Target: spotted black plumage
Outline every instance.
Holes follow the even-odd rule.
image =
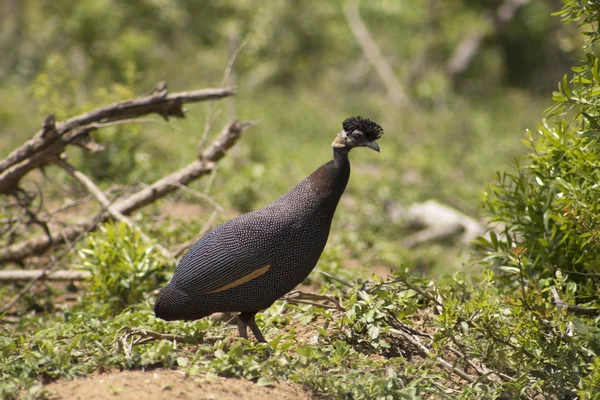
[[[268,307],[276,300],[294,288],[306,278],[315,266],[327,241],[331,223],[336,207],[348,181],[350,170],[348,152],[354,147],[364,146],[380,151],[375,141],[384,132],[376,122],[353,116],[342,123],[343,129],[333,142],[334,158],[320,167],[279,199],[262,208],[228,221],[217,227],[199,240],[182,258],[170,283],[162,289],[155,305],[155,315],[166,320],[195,320],[217,312],[241,312],[238,323],[241,337],[247,337],[246,326],[249,326],[259,341],[265,341],[253,318],[257,312]]]

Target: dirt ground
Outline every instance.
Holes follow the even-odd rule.
[[[281,382],[272,387],[264,387],[247,380],[200,376],[196,377],[186,377],[184,372],[180,371],[159,369],[151,371],[120,371],[100,374],[96,373],[84,378],[80,378],[73,380],[62,380],[49,384],[45,388],[51,392],[51,399],[88,400],[120,399],[127,400],[180,400],[184,399],[213,400],[238,400],[242,399],[255,400],[281,399],[285,400],[317,398],[302,386],[287,382]]]

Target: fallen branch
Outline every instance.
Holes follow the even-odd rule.
[[[476,379],[468,374],[460,368],[454,366],[441,357],[437,357],[435,360],[440,366],[448,371],[457,375],[463,379],[470,383],[474,383]],[[430,357],[432,352],[425,346],[416,338],[410,334],[401,330],[397,329],[393,329],[394,333],[400,334],[402,336],[408,341],[419,349],[423,356]]]
[[[21,179],[33,169],[42,167],[54,161],[65,149],[68,144],[76,144],[91,149],[98,149],[98,145],[89,138],[90,133],[111,122],[134,118],[153,113],[157,113],[166,119],[170,117],[184,118],[183,104],[193,102],[218,99],[236,94],[233,88],[220,89],[209,89],[187,92],[181,92],[167,95],[165,91],[156,92],[151,95],[135,99],[127,100],[96,109],[62,122],[56,122],[54,116],[50,115],[45,118],[42,128],[35,136],[0,162],[0,194],[10,194],[16,190]]]
[[[287,294],[283,297],[281,299],[293,304],[307,304],[319,307],[331,309],[335,309],[339,311],[345,311],[345,310],[340,301],[335,297],[331,295],[325,295],[309,292],[305,292],[298,290],[293,290]],[[324,303],[318,303],[315,301],[321,301]],[[331,303],[334,305],[327,304],[325,303]]]
[[[175,345],[179,343],[194,344],[201,342],[218,340],[225,338],[222,336],[203,336],[200,341],[196,338],[190,336],[186,337],[181,335],[157,332],[145,329],[141,329],[124,326],[118,330],[111,344],[115,353],[124,352],[127,358],[131,357],[132,350],[134,346],[150,342],[156,340],[163,340],[172,341]]]
[[[90,277],[92,275],[87,271],[60,270],[58,271],[46,272],[39,270],[0,270],[0,282],[14,282],[35,279],[39,280],[60,281],[73,281],[84,280]]]
[[[97,187],[93,181],[80,171],[70,164],[63,158],[59,158],[54,162],[61,167],[75,179],[83,185],[91,195],[95,197],[102,207],[107,210],[110,215],[115,219],[128,225],[133,231],[137,231],[144,240],[148,242],[153,240],[137,226],[133,222],[131,219],[122,214],[119,210],[114,207],[102,191]],[[174,257],[167,249],[158,243],[155,243],[155,247],[168,259],[173,259]]]
[[[0,315],[9,309],[26,293],[32,288],[34,284],[40,280],[44,279],[47,275],[51,273],[56,266],[59,260],[71,251],[80,240],[84,238],[86,233],[90,231],[86,230],[81,231],[76,235],[74,237],[69,246],[65,249],[48,263],[45,268],[40,271],[38,275],[34,276],[11,300],[0,309]],[[94,227],[98,224],[101,213],[91,221],[89,225]]]
[[[215,168],[216,164],[237,141],[244,130],[253,125],[253,123],[235,121],[226,126],[201,155],[201,159],[194,161],[183,168],[165,177],[129,196],[114,203],[112,207],[122,215],[129,215],[133,212],[177,189],[177,185],[185,185],[202,176],[208,174]],[[104,211],[98,220],[94,219],[85,221],[78,226],[69,227],[58,233],[52,233],[51,237],[41,235],[0,249],[0,263],[19,261],[26,257],[40,254],[54,246],[63,244],[71,241],[78,237],[81,233],[91,231],[100,223],[111,219],[111,215]]]

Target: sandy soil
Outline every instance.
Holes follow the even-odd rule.
[[[100,374],[96,373],[84,378],[80,378],[73,380],[62,380],[49,384],[45,388],[51,392],[51,399],[95,400],[112,399],[137,400],[177,400],[181,399],[216,400],[238,400],[242,399],[257,400],[278,399],[285,400],[317,398],[302,386],[287,382],[281,382],[272,387],[264,387],[247,380],[222,378],[218,377],[188,377],[181,371],[159,369],[151,371],[120,371]]]

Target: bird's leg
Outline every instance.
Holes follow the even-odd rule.
[[[249,327],[258,341],[262,343],[268,343],[260,331],[257,325],[255,320],[255,316],[258,311],[253,311],[251,312],[243,312],[239,314],[238,319],[238,327],[239,333],[241,337],[247,339],[247,327]]]
[[[240,314],[237,319],[237,321],[239,336],[244,339],[248,339],[247,330],[247,325],[242,319]]]

